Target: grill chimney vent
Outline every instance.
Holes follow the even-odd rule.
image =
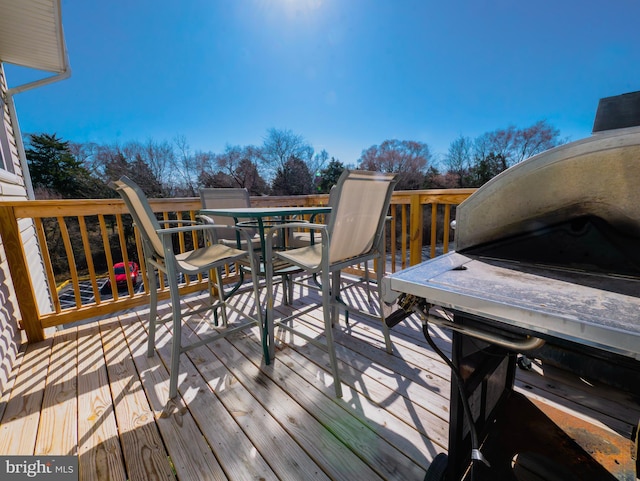
[[[609,130],[631,127],[640,125],[640,91],[617,95],[600,99],[594,122],[592,133]]]

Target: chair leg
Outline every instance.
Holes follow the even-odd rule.
[[[284,273],[281,277],[282,281],[283,293],[283,297],[284,305],[290,305],[290,300],[288,297],[288,292],[289,292],[287,287],[288,281],[288,276]]]
[[[330,286],[330,302],[331,310],[330,314],[331,318],[331,326],[339,325],[340,305],[341,270],[336,271],[332,272],[332,278]],[[348,311],[344,311],[347,317],[348,315]],[[347,325],[348,323],[348,317],[347,318]]]
[[[147,261],[146,263],[147,267],[147,275],[149,283],[150,297],[149,328],[147,352],[147,357],[153,357],[155,352],[155,340],[157,320],[157,299],[158,295],[157,290],[157,283],[155,274],[155,270],[151,264]]]
[[[293,274],[287,276],[288,280],[288,296],[289,304],[290,306],[293,302],[293,298],[294,286]]]
[[[381,320],[383,336],[384,336],[386,352],[392,354],[393,350],[392,347],[392,343],[390,335],[390,330],[385,321],[385,316],[383,307],[382,292],[381,292],[383,272],[384,268],[381,266],[385,265],[382,259],[378,263],[378,268],[376,272],[377,286],[377,293],[379,301],[380,318]]]
[[[368,261],[365,261],[364,266],[365,284],[366,282],[367,295],[369,304],[373,303],[372,302],[370,279],[368,267]]]
[[[259,272],[259,260],[250,254],[250,265],[252,274],[251,278],[252,278],[253,289],[257,315],[260,331],[260,336],[263,346],[263,353],[266,365],[269,365],[271,360],[266,337],[265,318],[264,319],[260,299],[260,295],[259,276],[255,273]]]
[[[265,349],[268,353],[267,360],[271,360],[275,359],[275,344],[273,311],[274,299],[274,295],[273,291],[274,287],[273,278],[273,268],[271,262],[266,262],[265,265],[266,300],[266,312],[265,327],[266,335],[265,337],[266,345]],[[268,255],[272,254],[269,250]]]
[[[220,305],[222,313],[223,326],[225,329],[228,325],[228,319],[226,309],[225,293],[224,293],[222,280],[221,277],[221,268],[214,269],[215,281],[215,286],[218,293],[218,298]],[[214,312],[215,314],[215,307]]]
[[[170,366],[169,398],[174,398],[177,394],[177,390],[179,371],[179,362],[182,349],[181,342],[181,323],[182,323],[180,307],[180,297],[175,272],[171,272],[172,269],[168,269],[167,275],[169,279],[170,295],[172,307],[172,321],[173,325],[172,336],[172,344]]]
[[[341,382],[338,370],[338,365],[333,338],[332,313],[334,307],[331,298],[335,292],[329,280],[329,273],[327,270],[323,270],[322,275],[322,283],[323,287],[322,291],[323,299],[323,313],[325,328],[325,334],[330,363],[333,375],[336,397],[340,398],[343,396]]]
[[[213,289],[217,289],[217,285],[219,285],[218,280],[221,276],[220,267],[210,270],[208,276],[208,282],[209,304],[214,307],[215,301],[215,297],[213,293]],[[214,322],[214,326],[218,327],[218,316],[217,309],[213,307]]]
[[[292,275],[288,274],[283,274],[282,277],[283,295],[284,305],[291,305],[293,301],[293,280]]]

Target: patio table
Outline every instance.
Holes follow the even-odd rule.
[[[211,208],[200,209],[199,214],[206,216],[216,215],[233,218],[236,226],[257,229],[260,237],[261,253],[265,253],[265,227],[271,227],[282,224],[283,228],[292,216],[309,216],[312,222],[317,215],[331,213],[331,206],[320,206],[302,207],[288,206],[286,207],[259,207]],[[273,266],[273,272],[277,275],[287,276],[299,270],[296,266]],[[252,272],[252,276],[264,276],[266,272],[266,262],[272,262],[274,259],[265,259],[263,255],[259,265],[259,272]],[[266,341],[267,333],[266,316],[264,316],[263,332],[264,332],[263,344],[265,359],[269,359],[268,348]],[[241,268],[239,285],[231,291],[234,292],[243,280]],[[286,248],[286,242],[283,242],[282,248]],[[285,303],[287,298],[285,285]],[[238,235],[238,245],[240,245],[240,240]],[[256,308],[262,309],[261,305]]]
[[[293,216],[298,216],[309,215],[312,222],[316,215],[323,214],[327,214],[331,212],[331,207],[327,206],[320,206],[302,207],[289,206],[285,207],[252,207],[220,208],[221,209],[212,208],[202,209],[198,212],[203,215],[215,215],[229,217],[234,219],[234,223],[244,227],[257,228],[260,236],[261,248],[263,253],[265,249],[265,226],[271,227],[276,223],[280,223],[285,224],[287,220]]]

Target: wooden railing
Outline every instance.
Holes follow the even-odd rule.
[[[44,328],[91,319],[148,303],[148,281],[143,265],[143,255],[138,232],[132,226],[131,219],[122,200],[82,200],[0,202],[0,232],[22,318],[21,324],[30,342],[44,339]],[[435,257],[440,251],[447,252],[453,237],[449,228],[453,208],[472,193],[473,189],[402,191],[394,193],[390,210],[391,221],[387,230],[388,260],[384,270],[392,272],[423,261],[423,248],[428,245],[428,257]],[[35,233],[40,249],[45,278],[49,286],[51,308],[42,312],[38,305],[36,290],[27,255],[35,255],[22,242]],[[201,202],[196,198],[150,199],[152,209],[163,219],[195,220]],[[328,195],[284,197],[251,197],[252,206],[322,205],[327,203]],[[121,261],[128,265],[130,260],[140,264],[142,287],[137,290],[129,278],[126,292],[119,292],[116,285],[113,264]],[[196,279],[185,278],[180,290],[185,294],[207,288],[207,279],[200,276]],[[184,250],[202,240],[195,236],[182,236],[177,239],[177,248]],[[63,284],[72,292],[71,302],[65,306],[57,289]],[[168,298],[168,291],[161,279],[159,298]],[[104,277],[109,278],[111,287],[105,292]],[[232,281],[233,272],[227,272],[227,280]]]

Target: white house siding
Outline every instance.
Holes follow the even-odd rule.
[[[10,378],[17,353],[22,342],[21,335],[17,325],[17,320],[19,313],[15,294],[11,280],[7,263],[5,250],[0,238],[0,394],[4,394],[8,382]],[[7,200],[6,191],[16,193],[16,186],[13,182],[19,181],[18,176],[2,168],[0,172],[0,200]],[[1,105],[3,106],[1,128],[5,130],[5,136],[9,139],[9,115],[5,100],[6,84],[3,70],[0,63],[0,92],[3,98]],[[7,147],[0,144],[5,161],[13,158],[13,153],[4,151]],[[23,191],[26,198],[26,192],[23,187]]]
[[[24,340],[22,332],[18,329],[18,319],[21,318],[6,258],[6,254],[0,238],[0,396],[4,393],[11,374],[17,353]],[[6,101],[6,95],[7,85],[3,68],[0,62],[0,88],[2,113],[0,127],[0,133],[7,142],[0,142],[4,161],[10,165],[0,167],[0,200],[5,201],[27,200],[27,193],[19,160],[14,131]],[[40,311],[45,312],[51,312],[51,301],[33,222],[29,219],[22,219],[19,223],[23,244],[29,253],[28,258],[29,268]]]

